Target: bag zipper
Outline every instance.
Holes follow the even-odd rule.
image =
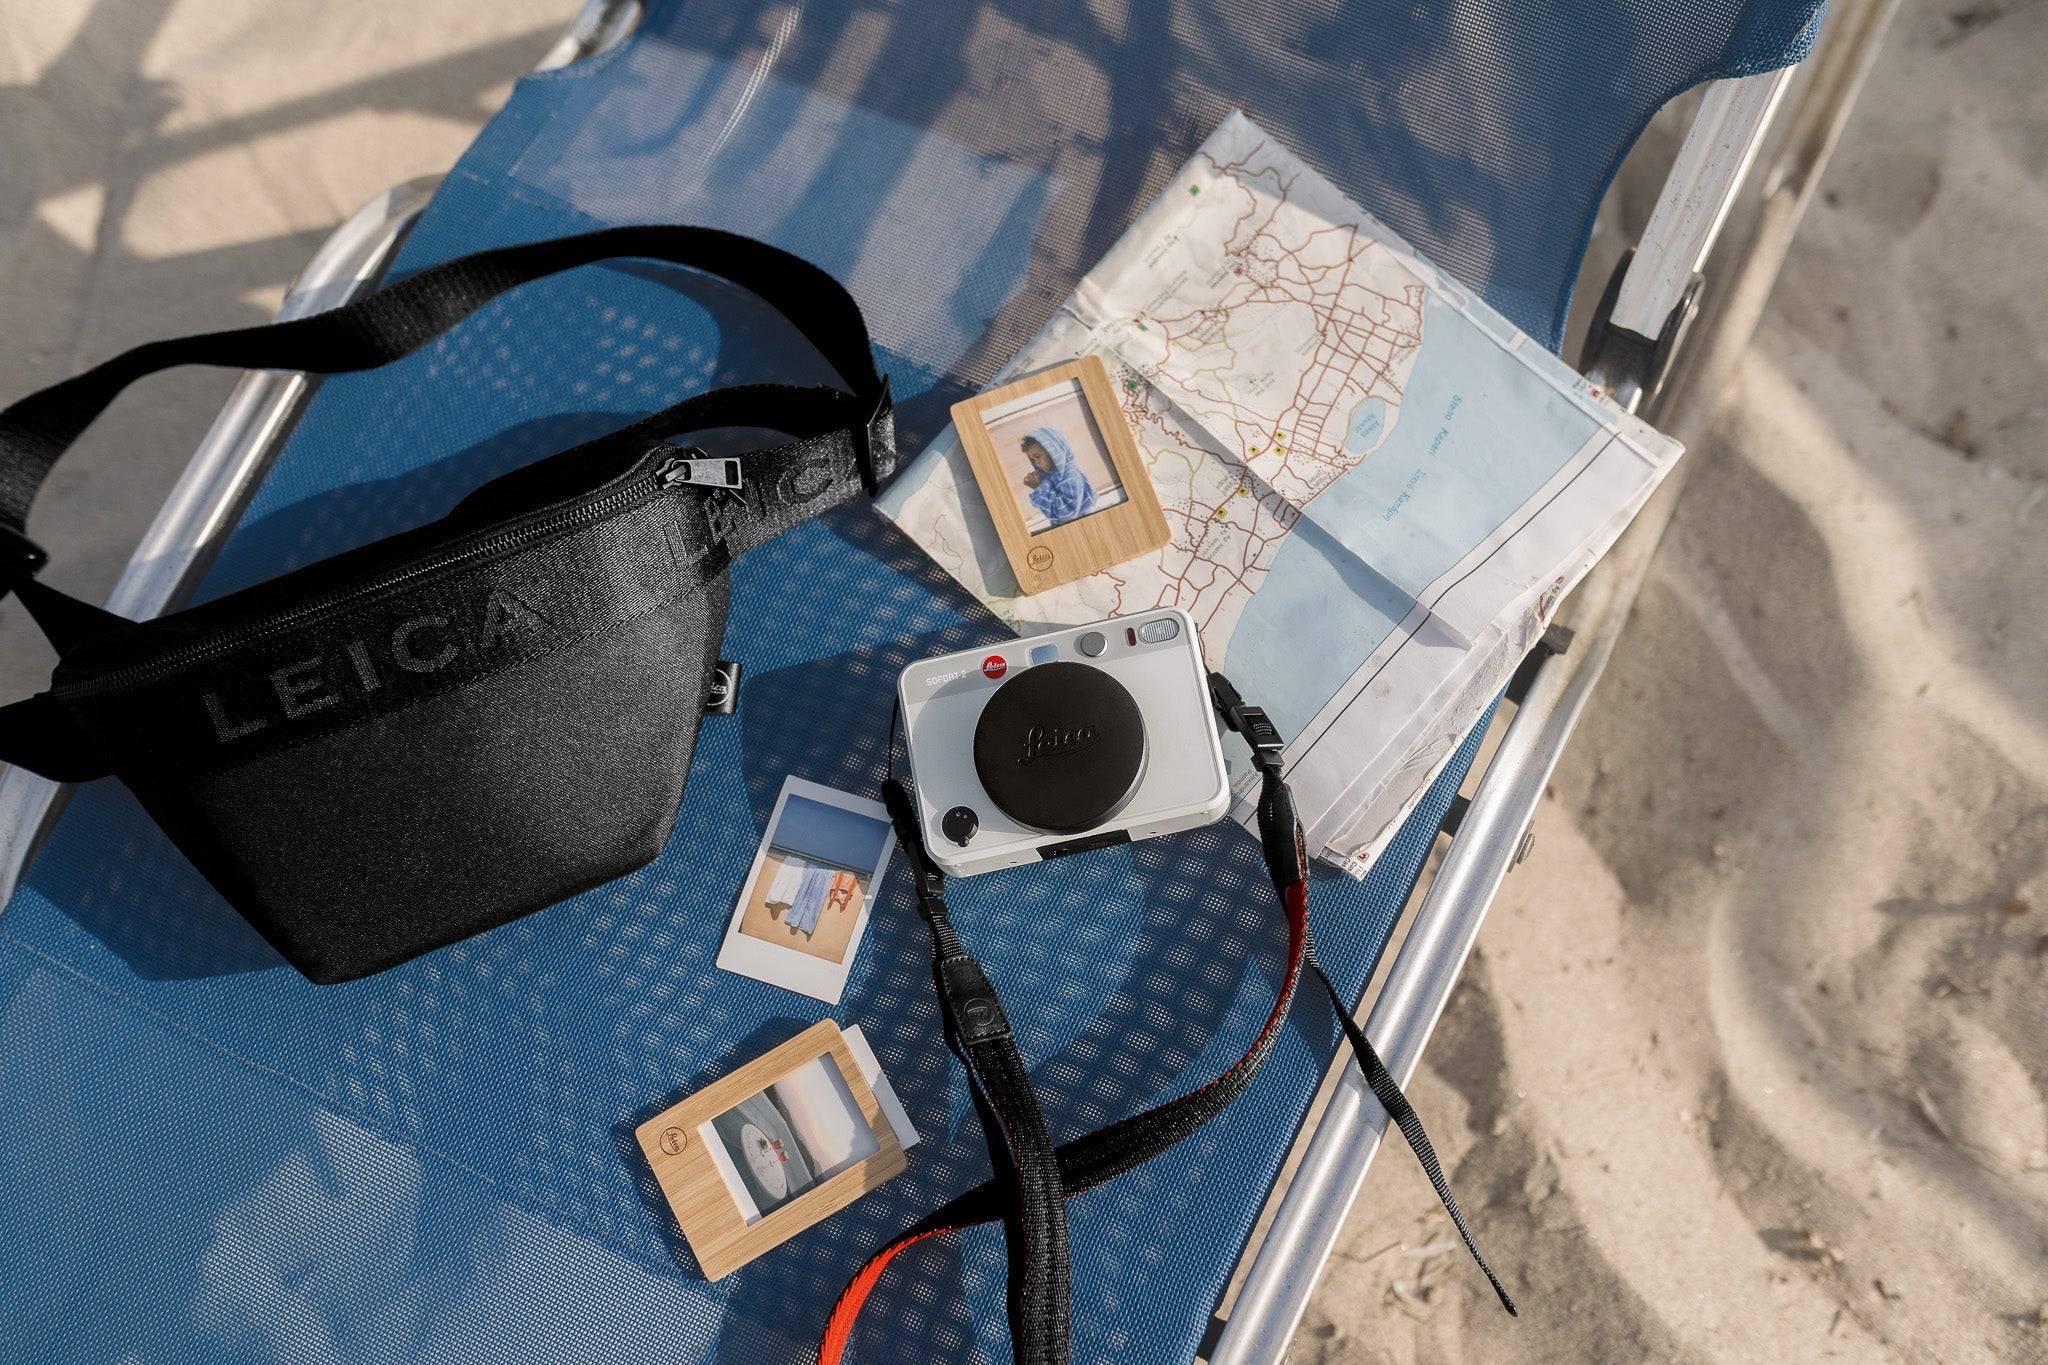
[[[696,481],[691,478],[693,464],[701,461],[701,452],[660,442],[645,453],[670,452],[647,478],[635,480],[573,508],[527,514],[531,521],[481,534],[480,538],[363,585],[337,589],[253,626],[231,628],[147,661],[74,680],[53,682],[51,696],[64,699],[89,697],[151,682],[260,640],[285,633],[348,604],[470,560],[504,552],[562,532],[596,524]]]

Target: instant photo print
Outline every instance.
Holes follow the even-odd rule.
[[[1008,559],[1024,594],[1038,593],[1156,550],[1170,540],[1170,531],[1101,359],[1088,355],[953,405],[955,428]]]
[[[716,1281],[907,1169],[904,1145],[836,1022],[827,1019],[649,1120],[636,1130],[636,1138],[707,1279]]]
[[[787,778],[735,907],[716,965],[836,1005],[868,922],[870,901],[879,887],[895,842],[886,809],[878,802],[791,777]]]

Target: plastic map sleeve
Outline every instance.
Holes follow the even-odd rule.
[[[1680,455],[1680,446],[1622,410],[1541,346],[1454,282],[1238,112],[1230,115],[994,382],[1003,383],[1091,352],[1104,358],[1174,534],[1161,551],[1036,596],[1021,596],[953,431],[942,433],[879,501],[883,512],[1021,634],[1174,604],[1198,621],[1207,660],[1268,711],[1287,738],[1288,774],[1311,847],[1337,866],[1361,876],[1547,624],[1557,603],[1617,537]],[[1249,821],[1256,778],[1241,747],[1231,754],[1241,820]]]

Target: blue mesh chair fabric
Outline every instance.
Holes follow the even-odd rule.
[[[665,856],[637,875],[361,983],[317,989],[296,976],[198,879],[116,784],[80,788],[0,920],[0,1333],[25,1360],[786,1360],[805,1357],[850,1270],[898,1228],[987,1173],[963,1079],[939,1040],[921,927],[898,876],[880,897],[837,1018],[863,1024],[924,1138],[908,1174],[720,1283],[703,1280],[632,1142],[636,1123],[829,1013],[814,1001],[712,967],[728,912],[784,775],[872,792],[881,772],[893,672],[912,658],[996,637],[994,623],[866,509],[841,509],[740,563],[725,654],[748,667],[738,717],[706,721],[685,807]],[[914,451],[1043,319],[1222,114],[1237,105],[1552,346],[1594,209],[1618,160],[1659,103],[1691,83],[1794,61],[1812,40],[1816,3],[1259,5],[1231,0],[984,5],[945,0],[654,3],[633,40],[598,59],[525,80],[451,175],[406,247],[401,271],[480,248],[627,221],[696,221],[763,237],[831,268],[860,296],[894,377],[905,447]],[[406,362],[325,383],[204,584],[212,595],[433,518],[482,480],[714,383],[819,376],[777,318],[716,284],[646,266],[585,269],[518,292]],[[1273,998],[1285,937],[1252,838],[1229,825],[957,885],[955,920],[1001,983],[1056,1136],[1071,1136],[1204,1080],[1242,1050]],[[1245,1100],[1178,1150],[1074,1204],[1076,1360],[1189,1360],[1340,1035],[1310,1002]],[[1005,1359],[1002,1239],[986,1230],[906,1256],[875,1300],[856,1345],[863,1359]],[[1362,991],[1478,741],[1475,733],[1368,881],[1320,880],[1313,895],[1317,942],[1342,988]]]

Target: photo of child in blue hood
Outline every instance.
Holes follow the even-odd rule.
[[[1096,509],[1098,499],[1096,490],[1078,464],[1072,447],[1063,433],[1051,426],[1041,426],[1034,429],[1021,440],[1021,449],[1033,467],[1022,479],[1030,501],[1047,519],[1050,526],[1055,527],[1088,514]]]

